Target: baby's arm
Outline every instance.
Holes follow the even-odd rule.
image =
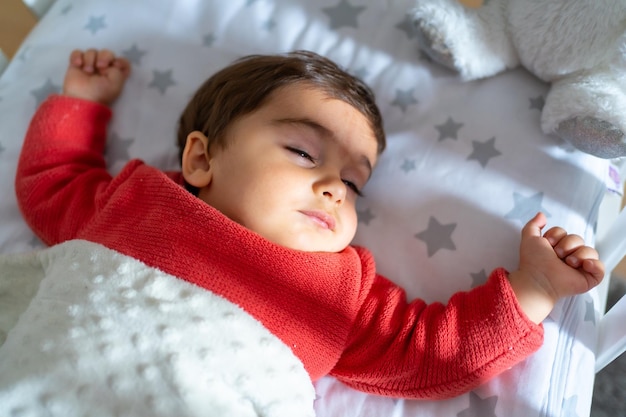
[[[108,106],[118,97],[129,74],[130,67],[127,60],[115,57],[112,52],[105,50],[72,51],[63,87],[63,95],[53,95],[43,102],[33,117],[23,144],[16,174],[15,189],[18,202],[24,218],[36,234],[48,245],[76,238],[81,228],[87,227],[88,223],[102,203],[100,196],[112,179],[107,171],[103,154],[106,141],[106,126],[112,114]]]
[[[564,229],[557,227],[551,228],[542,236],[541,231],[546,224],[546,218],[540,212],[523,227],[520,248],[519,268],[509,274],[509,280],[520,305],[529,318],[536,323],[543,321],[552,310],[557,301],[561,298],[586,292],[600,283],[604,275],[604,264],[599,260],[597,250],[585,245],[583,240],[580,236],[568,234]]]
[[[63,94],[68,96],[75,97],[97,102],[108,106],[118,97],[130,73],[130,63],[124,58],[116,56],[112,51],[105,49],[100,50],[90,49],[86,51],[75,50],[71,53],[63,87]]]

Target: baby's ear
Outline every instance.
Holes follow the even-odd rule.
[[[198,188],[206,187],[210,184],[212,177],[212,173],[208,148],[209,140],[201,131],[193,131],[187,137],[186,143],[182,155],[182,173],[186,182],[192,186]]]

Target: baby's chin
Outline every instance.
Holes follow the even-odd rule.
[[[349,243],[337,242],[313,241],[305,237],[288,239],[284,238],[279,238],[273,239],[270,237],[264,236],[265,238],[274,243],[292,250],[295,250],[303,252],[316,253],[337,253],[341,252],[348,247]]]

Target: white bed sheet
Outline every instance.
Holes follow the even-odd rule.
[[[375,90],[385,121],[389,145],[358,207],[360,228],[355,241],[373,250],[380,271],[405,287],[409,296],[445,302],[454,291],[467,289],[484,281],[494,266],[516,267],[520,227],[538,210],[546,212],[550,225],[561,225],[593,242],[599,204],[609,181],[610,162],[585,155],[539,131],[539,113],[547,87],[522,70],[511,71],[484,81],[464,83],[420,54],[407,17],[411,0],[268,0],[198,1],[57,0],[26,40],[0,81],[0,253],[24,252],[43,248],[20,217],[13,192],[13,179],[21,142],[29,121],[38,104],[51,92],[59,92],[69,52],[74,48],[107,47],[131,59],[134,69],[121,98],[115,105],[107,152],[110,171],[117,172],[129,158],[139,157],[164,169],[176,169],[175,131],[177,118],[192,93],[210,74],[242,55],[308,49],[324,54],[361,77]],[[594,376],[594,349],[602,299],[596,291],[563,301],[545,322],[546,342],[537,354],[471,393],[447,401],[406,401],[359,394],[329,377],[318,381],[316,407],[319,416],[507,416],[588,416]]]

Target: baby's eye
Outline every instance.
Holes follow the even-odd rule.
[[[306,159],[313,163],[317,162],[316,161],[315,158],[314,158],[309,154],[307,152],[297,148],[287,146],[286,149],[302,158]]]
[[[357,196],[362,197],[363,195],[362,193],[356,185],[352,182],[347,180],[343,180],[344,184],[354,192]]]

